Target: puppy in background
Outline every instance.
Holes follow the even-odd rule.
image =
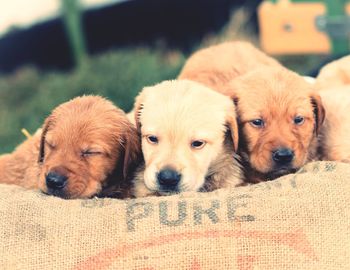
[[[233,187],[242,184],[241,170],[235,150],[238,145],[238,132],[234,104],[229,98],[195,82],[185,80],[181,81],[166,81],[151,87],[144,88],[137,98],[134,106],[136,126],[142,138],[142,148],[145,164],[138,171],[134,180],[134,196],[139,197],[150,195],[167,195],[187,191],[211,191],[218,188]]]
[[[251,43],[240,41],[236,41],[232,42],[227,42],[212,46],[195,52],[186,62],[177,79],[187,79],[199,82],[217,91],[222,92],[226,84],[232,80],[240,76],[257,69],[257,68],[272,67],[281,67],[281,65],[274,59],[268,56],[256,48]]]
[[[38,129],[34,135],[30,137],[21,144],[10,154],[5,154],[0,156],[0,183],[13,184],[21,186],[30,189],[38,189],[38,180],[40,172],[41,167],[38,161],[42,129]]]
[[[326,115],[324,127],[322,128],[319,140],[319,154],[321,160],[325,160],[338,161],[350,163],[350,141],[349,137],[350,131],[350,56],[346,56],[325,66],[320,72],[316,79],[316,83],[326,111]]]
[[[38,188],[45,193],[67,199],[82,198],[88,198],[96,195],[103,196],[118,196],[123,197],[129,188],[129,177],[135,167],[141,155],[140,144],[136,129],[127,119],[125,114],[104,98],[95,96],[84,96],[76,98],[57,107],[45,121],[41,131],[32,138],[22,144],[11,154],[0,159],[0,182],[5,183],[16,184],[31,188]]]
[[[338,86],[350,85],[350,56],[345,56],[326,65],[321,69],[317,77],[316,82],[316,87],[319,89],[326,89],[335,88]]]

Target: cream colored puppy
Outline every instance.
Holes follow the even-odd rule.
[[[325,123],[321,131],[319,143],[320,159],[346,162],[350,163],[350,141],[349,137],[350,131],[350,56],[346,56],[330,63],[323,67],[316,79],[316,85],[319,91],[326,113]]]
[[[316,86],[323,89],[336,88],[334,87],[345,85],[350,85],[350,56],[345,56],[326,65],[322,68],[316,80]]]
[[[350,163],[350,140],[349,136],[350,132],[350,85],[345,86],[339,86],[322,90],[320,93],[326,113],[325,122],[320,135],[320,154],[322,160],[327,160],[340,161]]]
[[[175,81],[166,81],[152,87],[145,87],[136,99],[135,108],[135,119],[136,125],[142,137],[142,148],[145,164],[139,170],[134,180],[134,196],[139,197],[150,195],[165,195],[187,191],[209,191],[219,188],[236,186],[242,184],[241,170],[235,150],[238,144],[238,133],[234,103],[227,97],[195,82],[185,80]]]

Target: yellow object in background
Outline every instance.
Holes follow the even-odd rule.
[[[24,128],[22,128],[21,131],[26,137],[28,139],[32,137],[32,135]]]
[[[273,2],[269,1],[262,2],[258,9],[258,13],[260,30],[260,42],[263,50],[270,54],[328,54],[336,51],[334,44],[332,49],[332,34],[336,35],[344,32],[344,39],[349,31],[347,21],[348,17],[344,15],[340,15],[336,17],[327,16],[327,7],[325,3],[321,1],[304,1],[292,2],[288,0],[278,0]],[[344,13],[350,14],[350,4],[344,4]],[[326,31],[331,29],[332,33]],[[335,18],[337,21],[331,20]]]

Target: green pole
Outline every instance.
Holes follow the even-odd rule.
[[[71,49],[74,59],[75,65],[80,66],[83,64],[84,60],[87,56],[87,54],[84,36],[82,28],[81,17],[81,11],[79,3],[79,0],[62,0],[62,11],[63,19],[66,31],[69,41]]]
[[[341,20],[347,16],[347,14],[345,14],[345,5],[346,1],[344,0],[324,0],[325,4],[327,8],[327,17],[332,21]],[[349,41],[348,37],[344,36],[344,37],[330,35],[332,46],[332,50],[334,54],[343,54],[348,52],[349,50]]]

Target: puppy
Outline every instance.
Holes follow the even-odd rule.
[[[139,197],[150,195],[165,195],[187,191],[210,191],[218,188],[233,187],[242,183],[241,170],[235,150],[238,145],[238,132],[234,104],[229,98],[195,82],[185,80],[181,81],[166,81],[152,87],[145,87],[136,99],[135,106],[135,120],[137,128],[142,138],[142,148],[145,164],[139,170],[134,179],[134,196]]]
[[[3,182],[18,184],[33,188],[38,188],[45,193],[68,199],[79,198],[87,198],[97,195],[101,196],[124,195],[117,192],[126,192],[128,188],[128,178],[141,155],[140,141],[136,130],[127,119],[125,114],[110,102],[103,98],[95,96],[85,96],[76,98],[57,107],[45,121],[39,140],[37,135],[27,141],[11,154],[6,156],[2,159],[4,163],[1,167],[3,177],[1,177]],[[18,168],[26,167],[18,172]],[[17,164],[23,159],[23,164]],[[35,173],[31,172],[35,168]],[[18,159],[20,155],[22,159]]]
[[[307,162],[316,158],[317,146],[317,137],[320,132],[325,116],[325,112],[320,97],[312,85],[299,75],[284,68],[270,67],[256,70],[248,73],[230,82],[225,89],[224,93],[232,98],[236,105],[240,131],[240,143],[238,152],[241,156],[245,169],[246,181],[254,183],[274,179],[283,175],[295,172]]]
[[[320,71],[317,77],[316,82],[316,86],[317,88],[326,89],[334,88],[338,86],[346,85],[350,85],[350,56],[345,56],[324,66]]]
[[[5,154],[0,156],[0,183],[11,184],[22,186],[29,189],[38,189],[38,180],[40,172],[40,165],[38,162],[39,153],[42,129],[38,129],[38,131],[31,137],[26,140],[21,144],[10,154]]]
[[[254,47],[254,46],[247,42],[237,41],[233,42],[226,42],[197,51],[187,60],[177,79],[187,79],[199,82],[217,91],[221,92],[227,83],[235,78],[247,73],[258,68],[267,67],[281,67],[281,65],[275,60]]]
[[[331,62],[322,68],[316,80],[316,85],[318,89],[326,111],[326,115],[324,127],[322,128],[319,140],[319,154],[321,160],[325,160],[338,161],[350,163],[350,139],[349,141],[350,128],[350,56],[346,56],[336,61]]]
[[[319,137],[319,154],[321,160],[325,160],[338,161],[350,163],[350,141],[349,137],[350,131],[350,83],[349,85],[332,87],[320,91],[320,95],[323,101],[326,112],[326,116],[324,126]]]

